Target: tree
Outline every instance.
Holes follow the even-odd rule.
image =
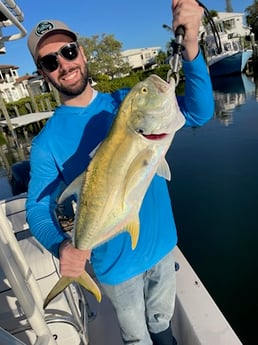
[[[165,64],[167,59],[167,55],[166,52],[162,51],[160,51],[157,56],[156,59],[156,61],[158,65]]]
[[[79,37],[79,42],[83,47],[88,60],[88,64],[90,72],[90,76],[94,79],[98,79],[98,75],[108,75],[112,80],[114,76],[119,76],[127,73],[130,71],[129,64],[124,62],[123,58],[121,53],[122,43],[116,40],[113,35],[102,34],[101,36],[97,35],[93,35],[91,38],[83,37]]]
[[[258,1],[254,1],[253,5],[248,6],[245,10],[246,14],[247,14],[246,17],[247,24],[251,27],[252,31],[255,35],[256,39],[258,39]]]

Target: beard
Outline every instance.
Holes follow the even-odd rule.
[[[81,76],[80,83],[75,87],[67,87],[63,86],[55,81],[50,77],[48,77],[52,85],[62,94],[66,96],[72,96],[72,97],[80,95],[86,88],[88,84],[89,80],[89,75],[88,68],[87,64],[85,64],[83,70],[81,70]]]

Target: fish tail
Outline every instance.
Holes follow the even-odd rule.
[[[90,276],[88,273],[84,272],[77,278],[73,278],[64,276],[61,277],[49,293],[44,302],[43,307],[45,309],[49,303],[67,287],[67,286],[73,282],[77,282],[82,286],[93,294],[96,298],[98,302],[100,302],[102,298],[101,293],[99,288],[95,282]]]
[[[46,298],[43,305],[44,310],[50,302],[65,289],[68,285],[74,281],[76,280],[73,278],[62,276],[55,285],[49,293]]]
[[[98,286],[88,273],[85,270],[79,277],[77,281],[79,284],[94,295],[98,302],[101,302],[102,297],[101,292]]]

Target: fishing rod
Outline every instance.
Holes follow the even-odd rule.
[[[181,67],[180,64],[182,52],[184,49],[183,45],[183,41],[185,33],[185,29],[183,25],[180,25],[175,31],[175,39],[172,41],[171,46],[173,52],[171,57],[169,63],[171,67],[168,73],[167,78],[168,83],[173,75],[176,81],[176,86],[179,81],[179,71]],[[216,26],[212,17],[209,11],[205,5],[200,2],[201,1],[196,0],[200,7],[204,8],[204,13],[205,17],[211,28],[214,38],[218,53],[219,55],[222,51],[221,40]],[[167,25],[163,23],[163,27],[173,31],[173,29]]]

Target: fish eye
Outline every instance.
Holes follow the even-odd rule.
[[[146,87],[142,87],[141,92],[141,93],[145,94],[148,93],[148,88]]]

